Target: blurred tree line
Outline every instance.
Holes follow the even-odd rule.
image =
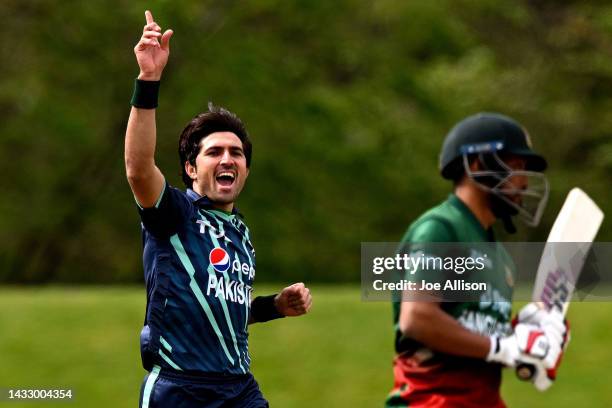
[[[533,230],[521,229],[516,240],[544,240],[566,193],[576,184],[589,192],[608,214],[612,209],[609,177],[612,165],[612,5],[603,1],[526,0],[354,1],[259,0],[255,1],[100,1],[4,0],[0,5],[2,19],[0,51],[0,170],[3,176],[0,204],[0,282],[139,282],[142,278],[139,218],[124,175],[123,140],[133,82],[138,70],[132,50],[144,25],[144,8],[150,8],[162,28],[174,28],[170,60],[163,79],[158,116],[157,162],[171,184],[181,186],[177,149],[178,134],[187,121],[212,101],[238,113],[246,123],[255,145],[250,178],[238,204],[250,227],[258,253],[258,280],[358,281],[360,241],[397,241],[411,221],[423,211],[446,197],[451,186],[437,175],[437,156],[444,135],[459,118],[480,111],[499,111],[515,117],[529,129],[535,148],[545,154],[550,163],[551,198],[541,226]],[[612,240],[612,230],[604,224],[599,239]]]

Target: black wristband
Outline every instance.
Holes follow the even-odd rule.
[[[276,294],[273,295],[265,296],[259,296],[254,299],[251,303],[251,314],[254,321],[259,322],[265,322],[271,320],[286,317],[277,311],[274,301]]]
[[[146,109],[155,109],[158,105],[158,98],[160,83],[160,81],[148,81],[137,79],[135,81],[133,95],[131,101],[131,105],[137,108]]]

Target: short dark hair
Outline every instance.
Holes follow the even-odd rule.
[[[247,167],[250,167],[252,152],[252,145],[246,128],[242,121],[237,115],[226,109],[209,103],[208,110],[197,115],[186,125],[181,134],[179,140],[179,155],[183,182],[187,188],[191,188],[193,181],[186,172],[185,167],[185,161],[195,166],[195,160],[201,149],[200,144],[201,140],[213,133],[220,132],[232,132],[241,140],[246,160]]]

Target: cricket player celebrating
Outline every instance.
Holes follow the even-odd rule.
[[[512,289],[515,266],[504,249],[486,272],[492,287],[476,301],[469,302],[407,301],[394,303],[397,354],[394,363],[394,388],[387,398],[387,407],[505,407],[500,395],[501,368],[529,364],[536,369],[532,381],[539,390],[549,388],[570,333],[562,316],[547,312],[530,303],[520,311],[514,324],[510,323]],[[443,177],[454,182],[454,190],[446,201],[428,211],[412,223],[402,241],[406,244],[442,242],[495,242],[492,226],[499,218],[510,233],[515,231],[511,217],[519,217],[531,225],[538,225],[547,198],[548,185],[543,173],[547,165],[545,159],[534,152],[526,130],[512,119],[499,114],[483,113],[466,118],[457,124],[446,137],[440,156],[440,170]]]
[[[143,365],[149,373],[143,382],[140,398],[140,407],[268,407],[267,403],[249,370],[248,324],[289,316],[298,316],[309,312],[312,301],[309,291],[302,283],[297,283],[282,290],[279,294],[251,299],[252,287],[255,276],[255,253],[248,231],[234,204],[246,181],[251,161],[252,146],[245,127],[238,117],[225,109],[209,106],[209,110],[194,117],[180,134],[179,155],[186,192],[171,187],[155,164],[154,157],[156,138],[155,112],[161,75],[168,59],[172,30],[163,32],[148,10],[143,33],[134,49],[140,72],[135,87],[125,141],[125,163],[128,181],[138,204],[143,230],[144,252],[143,256],[147,294],[146,320],[141,335],[141,352]]]

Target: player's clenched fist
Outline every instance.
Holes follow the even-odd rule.
[[[299,316],[308,312],[312,305],[312,297],[308,288],[307,289],[303,283],[296,283],[283,289],[276,297],[274,301],[277,311],[285,316]]]
[[[162,33],[161,27],[155,22],[150,11],[145,11],[146,23],[143,29],[143,33],[139,41],[134,48],[135,55],[140,69],[140,73],[137,79],[153,81],[158,81],[168,60],[170,48],[169,43],[173,30],[169,29]]]

